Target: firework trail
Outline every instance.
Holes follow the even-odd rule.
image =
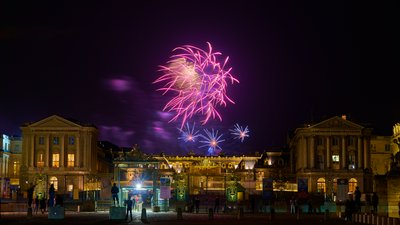
[[[226,140],[222,139],[221,139],[223,135],[222,134],[218,135],[218,129],[215,133],[213,128],[210,133],[210,130],[204,129],[204,131],[206,135],[200,135],[201,138],[204,138],[198,142],[205,143],[205,144],[199,147],[208,147],[208,151],[210,155],[214,155],[223,150],[222,149],[218,144]]]
[[[177,138],[185,141],[186,142],[195,142],[196,140],[200,135],[197,133],[200,131],[196,130],[195,129],[195,123],[193,123],[193,127],[190,127],[189,123],[186,123],[186,126],[183,128],[178,128],[178,129],[180,132],[180,137]]]
[[[245,128],[244,128],[238,124],[235,124],[234,127],[234,129],[230,129],[231,133],[231,134],[235,136],[234,139],[240,139],[242,143],[244,140],[244,138],[249,137],[249,130],[247,125]]]
[[[163,83],[163,87],[156,90],[163,92],[163,95],[169,92],[174,94],[171,100],[167,102],[162,111],[173,111],[177,114],[169,121],[175,121],[180,117],[182,121],[181,126],[182,129],[188,119],[195,115],[199,114],[205,117],[200,121],[204,126],[210,118],[223,120],[220,114],[217,110],[217,106],[227,106],[227,101],[234,104],[234,101],[227,96],[226,91],[229,80],[232,84],[240,82],[231,75],[232,67],[226,68],[229,57],[226,57],[224,61],[217,60],[222,54],[219,52],[214,52],[211,45],[208,41],[208,52],[197,47],[189,45],[178,47],[173,50],[176,54],[172,55],[166,65],[160,66],[159,71],[164,73],[152,83]]]

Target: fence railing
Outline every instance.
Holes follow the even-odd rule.
[[[398,218],[393,217],[383,216],[372,214],[358,214],[358,213],[352,215],[352,221],[356,223],[370,224],[373,225],[400,225],[400,219]]]

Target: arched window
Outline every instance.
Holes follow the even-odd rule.
[[[348,183],[349,187],[349,192],[353,192],[352,193],[356,190],[357,183],[357,179],[353,178],[351,178]]]
[[[326,189],[326,185],[325,180],[324,178],[319,178],[317,181],[317,191],[320,192],[325,193]]]
[[[57,178],[53,176],[53,177],[50,178],[50,184],[53,184],[56,191],[58,188],[58,179]]]

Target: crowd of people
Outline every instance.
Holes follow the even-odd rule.
[[[345,205],[345,220],[350,221],[352,220],[352,215],[355,213],[361,213],[361,192],[357,186],[355,191],[353,195],[349,195],[349,199],[346,200]],[[377,215],[378,211],[379,198],[376,192],[373,192],[372,197],[369,193],[365,194],[365,213],[370,213],[370,212]],[[371,208],[372,205],[372,210]],[[354,198],[353,197],[354,194]]]
[[[38,193],[34,199],[33,197],[35,190],[36,185],[31,184],[27,191],[28,197],[28,207],[34,210],[31,211],[37,214],[39,211],[43,214],[47,211],[49,207],[59,206],[63,206],[63,199],[61,195],[56,195],[55,192],[54,184],[51,184],[49,190],[49,196],[48,200],[45,196],[39,196]]]

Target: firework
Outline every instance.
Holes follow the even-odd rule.
[[[244,128],[238,124],[235,124],[233,129],[230,130],[232,135],[236,136],[233,138],[238,139],[240,139],[242,143],[244,140],[244,138],[249,137],[249,130],[247,125],[245,128]]]
[[[167,102],[162,111],[172,111],[176,113],[170,122],[182,118],[181,129],[186,121],[195,115],[200,115],[204,117],[201,122],[204,126],[210,118],[216,119],[216,117],[222,120],[221,114],[217,111],[217,106],[227,106],[227,101],[234,104],[234,101],[227,96],[226,89],[229,80],[232,84],[240,82],[231,75],[232,67],[226,68],[229,57],[226,57],[224,61],[217,60],[222,54],[219,52],[214,52],[211,45],[208,41],[208,52],[197,47],[189,45],[178,47],[172,51],[177,53],[172,55],[166,65],[160,67],[159,71],[164,73],[152,83],[164,83],[163,87],[156,90],[163,92],[163,95],[167,93],[173,93],[172,99]]]
[[[196,140],[200,135],[197,133],[200,131],[196,130],[195,129],[195,123],[193,123],[193,127],[190,127],[189,123],[186,123],[186,126],[182,129],[183,128],[178,128],[178,129],[180,132],[180,137],[178,137],[178,139],[182,139],[186,142],[192,141],[190,142],[195,142]]]
[[[199,142],[204,143],[206,143],[203,145],[199,147],[208,147],[208,151],[210,154],[214,154],[217,152],[222,150],[218,143],[220,143],[226,140],[222,139],[221,139],[223,135],[222,134],[218,135],[218,129],[215,133],[213,128],[211,132],[209,130],[205,129],[204,130],[204,131],[206,135],[199,135],[204,139]]]

